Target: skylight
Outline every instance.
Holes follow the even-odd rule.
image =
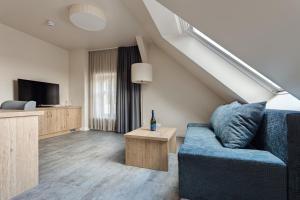
[[[180,17],[176,16],[179,27],[182,33],[187,33],[189,34],[196,39],[216,53],[221,56],[228,62],[229,62],[234,65],[237,69],[246,74],[251,78],[270,91],[274,93],[277,93],[284,90],[282,88],[260,73],[243,61],[234,55],[217,43],[200,31],[186,22],[182,19]]]

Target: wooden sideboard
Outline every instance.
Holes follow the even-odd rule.
[[[38,173],[38,117],[44,113],[40,111],[22,111],[4,110],[0,110],[0,182],[0,199],[5,200],[9,199],[31,188],[35,187],[38,183],[39,178]]]
[[[44,115],[39,117],[39,138],[42,139],[52,137],[63,134],[68,133],[72,130],[76,130],[81,128],[82,114],[81,107],[69,106],[65,106],[67,107],[53,107],[39,108],[36,110],[43,111],[44,111]]]

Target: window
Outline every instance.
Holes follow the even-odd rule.
[[[243,61],[234,55],[214,41],[194,27],[189,24],[182,19],[177,16],[176,16],[178,24],[182,33],[187,33],[213,51],[223,58],[228,62],[229,62],[239,70],[257,82],[265,88],[274,93],[277,93],[283,91],[283,89],[266,77],[260,73]]]
[[[116,115],[115,111],[116,101],[115,103],[116,93],[116,73],[97,73],[99,74],[95,74],[95,79],[94,77],[95,83],[94,82],[95,92],[95,101],[98,103],[95,103],[95,110],[98,112],[95,112],[95,116],[102,119],[115,119]]]

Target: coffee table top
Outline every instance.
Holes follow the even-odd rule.
[[[126,139],[127,138],[144,139],[163,141],[169,141],[176,133],[176,128],[172,128],[162,127],[155,131],[150,131],[149,129],[145,128],[140,128],[127,133],[124,135]]]

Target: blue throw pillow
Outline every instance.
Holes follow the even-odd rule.
[[[266,102],[261,103],[245,104],[234,108],[234,114],[230,117],[229,121],[225,127],[221,130],[221,134],[217,135],[221,141],[224,146],[230,148],[245,148],[251,142],[255,135],[258,129],[264,113],[265,109]]]
[[[222,131],[227,125],[230,121],[231,117],[234,113],[235,108],[241,106],[241,104],[236,101],[229,104],[220,106],[214,111],[210,120],[210,125],[214,132],[217,137],[221,137],[220,136],[222,133]]]

